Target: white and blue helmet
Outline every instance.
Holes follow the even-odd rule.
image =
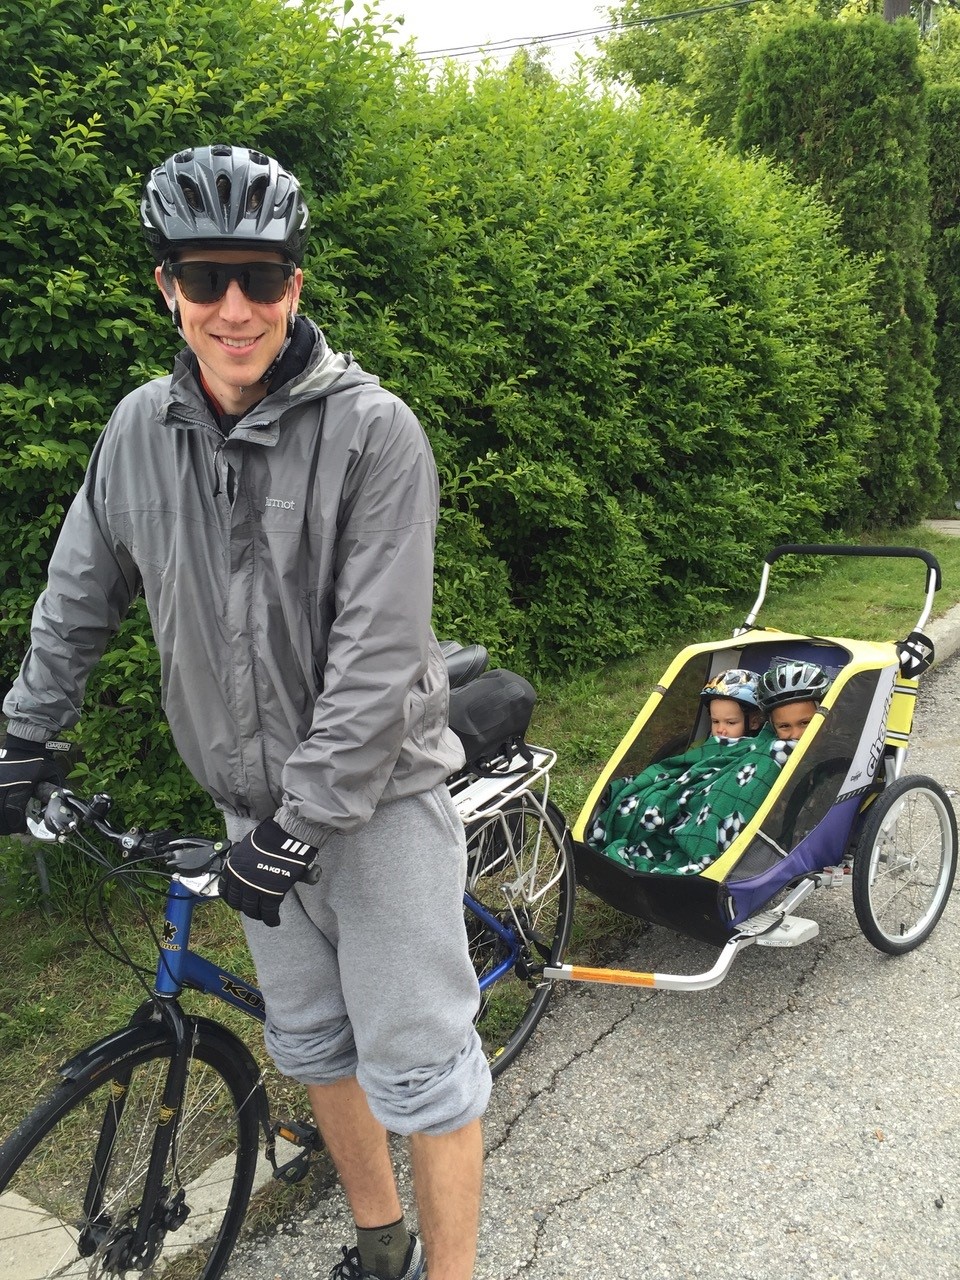
[[[748,708],[756,710],[760,708],[757,698],[758,674],[746,669],[735,668],[721,672],[708,682],[701,691],[700,698],[705,704],[715,698],[727,698],[739,703]]]

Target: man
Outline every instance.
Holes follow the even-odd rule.
[[[473,1274],[482,1164],[480,1118],[489,1097],[490,1075],[472,1021],[479,999],[462,920],[465,838],[443,781],[463,761],[459,744],[447,727],[447,674],[430,623],[438,485],[430,448],[413,413],[346,355],[332,352],[316,326],[297,315],[310,218],[296,179],[259,151],[220,145],[179,152],[149,174],[141,203],[142,230],[157,262],[156,282],[186,343],[172,374],[141,387],[121,401],[93,452],[83,487],[67,516],[33,620],[31,647],[4,706],[9,731],[0,760],[0,830],[23,830],[23,809],[37,780],[56,775],[56,734],[77,721],[87,676],[140,588],[144,591],[160,656],[165,711],[184,761],[223,812],[232,846],[220,885],[225,902],[240,911],[267,1005],[266,1042],[281,1071],[306,1084],[320,1131],[337,1168],[357,1225],[357,1239],[330,1277],[418,1280],[429,1258],[430,1280],[465,1280]],[[387,1147],[387,1131],[410,1135],[422,1243],[405,1227]]]

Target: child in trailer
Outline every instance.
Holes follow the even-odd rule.
[[[740,668],[723,672],[704,687],[699,698],[710,707],[711,737],[681,755],[654,763],[635,777],[612,781],[587,839],[593,849],[635,871],[679,875],[699,874],[727,849],[757,811],[831,683],[826,671],[815,664],[789,662],[777,664],[762,676]],[[761,724],[762,712],[778,715],[777,724]]]
[[[812,720],[831,683],[830,676],[824,668],[814,663],[795,661],[784,661],[771,666],[759,679],[756,691],[758,705],[768,718],[771,727],[780,741],[796,743]]]
[[[711,725],[711,734],[719,740],[737,740],[747,735],[752,736],[760,729],[763,718],[758,708],[757,695],[758,677],[754,672],[743,669],[731,669],[718,675],[705,686],[700,695],[701,702],[707,706]]]

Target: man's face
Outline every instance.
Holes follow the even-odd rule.
[[[298,267],[288,281],[283,297],[276,303],[252,302],[244,293],[237,280],[231,280],[220,300],[208,303],[190,302],[178,282],[173,281],[185,339],[198,358],[207,385],[227,413],[240,414],[260,400],[266,390],[259,381],[277,356],[287,335],[288,316],[296,311],[303,281],[302,272]],[[285,261],[279,254],[251,250],[198,249],[185,251],[178,256],[181,262],[201,261],[228,264]],[[156,273],[157,283],[166,296],[170,283],[158,266]]]
[[[779,740],[798,740],[814,718],[817,708],[817,703],[811,700],[805,700],[774,708],[770,713],[770,723]]]

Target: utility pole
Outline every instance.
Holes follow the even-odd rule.
[[[889,22],[893,22],[902,17],[910,17],[910,0],[884,0],[883,16],[885,21]]]

